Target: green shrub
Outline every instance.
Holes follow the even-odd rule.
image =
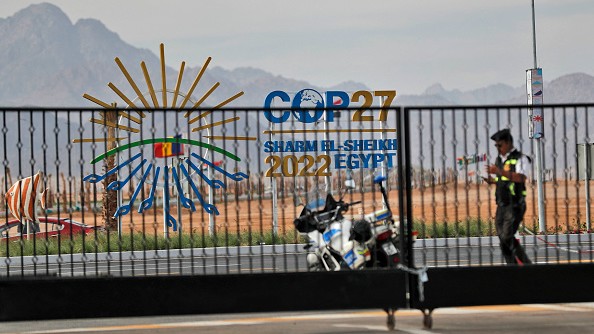
[[[495,227],[492,220],[484,220],[476,218],[469,218],[463,221],[447,222],[427,222],[423,220],[413,220],[413,230],[418,233],[418,238],[443,238],[466,237],[471,237],[492,236],[496,235]]]
[[[193,233],[189,234],[183,234],[173,233],[167,238],[161,234],[157,235],[144,235],[140,233],[123,234],[120,238],[116,232],[107,233],[101,232],[84,236],[80,235],[75,236],[71,239],[68,237],[44,239],[18,240],[8,242],[4,241],[0,242],[0,257],[15,257],[19,256],[65,254],[114,252],[125,251],[161,250],[170,249],[217,247],[251,246],[265,244],[288,244],[305,242],[301,236],[293,231],[289,231],[285,234],[275,235],[271,232],[255,233],[242,232],[238,233],[218,233],[212,236]]]

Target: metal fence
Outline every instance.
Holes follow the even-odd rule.
[[[2,117],[3,146],[0,150],[4,171],[1,181],[3,193],[8,193],[11,186],[14,194],[1,203],[4,240],[0,248],[0,277],[19,276],[125,276],[217,274],[307,271],[303,237],[295,230],[293,222],[306,203],[325,198],[327,192],[363,203],[348,213],[354,217],[381,207],[381,194],[373,191],[373,174],[384,173],[394,191],[390,195],[395,207],[398,198],[395,117],[388,122],[356,121],[356,111],[331,112],[332,122],[323,121],[331,114],[317,110],[296,112],[277,110],[268,115],[260,110],[53,110],[3,110]],[[357,183],[357,189],[348,191],[343,186],[346,177]],[[33,192],[25,184],[37,175],[40,183]],[[10,207],[11,202],[32,203],[25,209]],[[365,117],[376,117],[385,111],[375,110]],[[313,121],[302,122],[308,117],[318,117]],[[14,215],[14,210],[31,212]],[[26,223],[37,216],[38,223]]]
[[[460,107],[456,106],[356,110],[260,110],[244,109],[196,110],[145,110],[3,109],[0,114],[2,132],[0,185],[6,201],[1,201],[0,291],[6,306],[2,319],[163,314],[176,312],[214,312],[371,307],[432,309],[439,306],[480,303],[481,293],[472,301],[443,297],[443,287],[467,274],[469,284],[488,271],[494,279],[515,269],[504,268],[493,219],[495,211],[494,187],[482,181],[485,166],[497,157],[489,135],[502,128],[511,128],[515,146],[535,161],[535,141],[528,138],[526,106]],[[526,215],[518,237],[535,264],[524,269],[528,281],[543,270],[560,275],[580,264],[581,276],[573,278],[579,283],[591,269],[594,253],[590,224],[589,169],[590,122],[588,114],[594,105],[554,105],[546,107],[543,168],[546,229],[540,232],[535,163],[529,173]],[[349,211],[347,217],[353,220],[383,207],[382,198],[372,182],[374,175],[386,175],[390,206],[400,222],[400,245],[403,256],[401,269],[369,268],[361,272],[311,273],[306,261],[305,238],[295,230],[293,222],[304,206],[331,193],[346,200],[363,202]],[[110,311],[87,310],[58,315],[43,309],[36,315],[7,311],[19,307],[21,298],[11,299],[15,290],[46,295],[48,304],[56,301],[50,297],[90,282],[102,287],[98,292],[77,293],[78,298],[96,298],[99,294],[138,293],[151,289],[152,297],[114,306]],[[247,308],[218,303],[200,307],[182,298],[200,295],[213,303],[217,293],[227,296],[232,293],[260,300]],[[290,287],[293,280],[310,292],[280,305],[258,298]],[[364,290],[348,293],[338,286],[334,303],[311,305],[307,298],[339,280],[347,287]],[[171,299],[165,286],[180,293],[175,307],[132,310],[127,306]],[[355,297],[386,285],[391,288],[364,303]],[[418,284],[415,268],[429,267],[430,283]],[[355,181],[355,191],[344,187],[346,179]],[[39,223],[26,223],[28,216],[36,215]],[[511,301],[507,299],[486,300],[485,304]],[[57,285],[48,293],[47,281]],[[40,182],[32,191],[36,174]]]
[[[527,107],[465,107],[443,108],[407,108],[411,133],[409,139],[413,148],[407,167],[411,173],[413,219],[422,238],[417,242],[416,265],[443,266],[491,265],[505,263],[500,252],[494,224],[495,208],[495,187],[487,185],[483,178],[487,177],[485,165],[494,163],[498,153],[490,136],[501,129],[510,128],[516,148],[530,157],[532,162],[528,168],[527,197],[527,211],[517,236],[526,249],[529,257],[538,264],[553,263],[592,262],[594,254],[592,237],[589,190],[590,182],[585,180],[591,178],[582,153],[591,142],[589,113],[593,106],[581,105],[561,105],[546,108],[545,129],[541,167],[544,215],[539,216],[536,140],[528,137]]]

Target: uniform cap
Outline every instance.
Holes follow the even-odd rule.
[[[512,134],[511,136],[510,130],[506,128],[507,129],[504,129],[500,130],[491,136],[491,140],[498,141],[509,141],[513,139]]]

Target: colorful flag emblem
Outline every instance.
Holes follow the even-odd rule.
[[[184,155],[184,149],[183,144],[179,143],[164,142],[162,143],[154,143],[154,156],[157,158],[165,158],[175,156]],[[172,138],[181,138],[181,135],[177,135]]]

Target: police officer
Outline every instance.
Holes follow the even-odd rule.
[[[491,138],[495,143],[498,152],[498,156],[494,164],[486,166],[489,177],[486,181],[490,184],[496,184],[496,201],[497,207],[495,219],[496,228],[500,242],[500,246],[504,257],[507,264],[517,264],[522,265],[531,263],[523,248],[514,236],[517,231],[526,210],[526,204],[525,200],[526,192],[526,188],[525,184],[527,172],[530,169],[531,159],[513,147],[513,138],[509,129],[503,129],[492,135]]]

